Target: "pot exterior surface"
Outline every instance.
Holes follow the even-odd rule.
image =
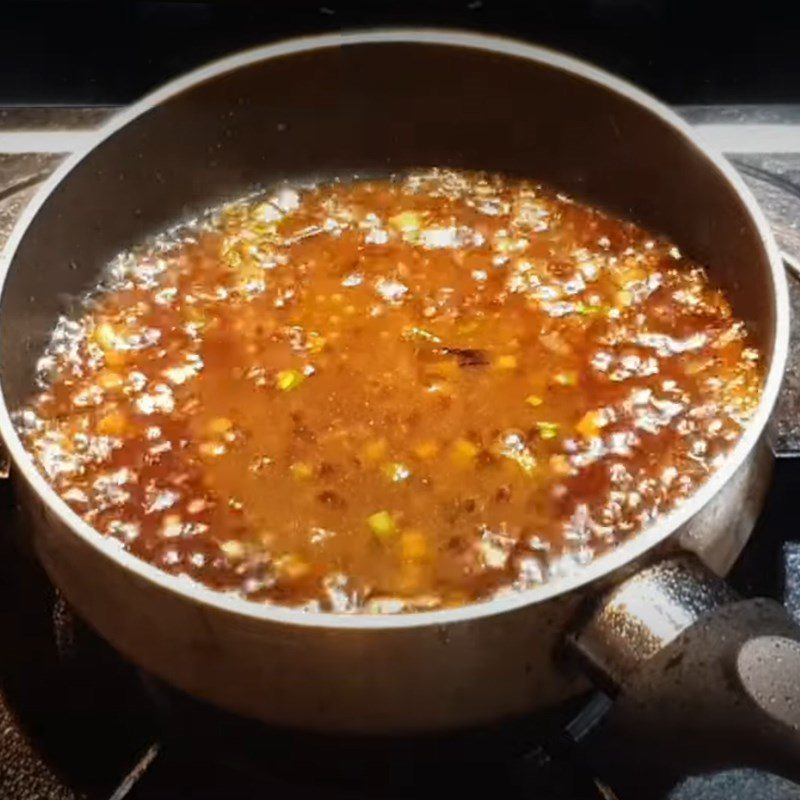
[[[788,323],[774,253],[742,190],[662,107],[612,78],[547,51],[481,36],[411,31],[321,38],[273,46],[235,58],[181,79],[122,115],[101,140],[50,187],[14,244],[0,302],[0,379],[7,408],[19,407],[32,390],[35,362],[68,298],[93,287],[102,266],[119,251],[210,205],[286,179],[379,174],[423,166],[483,169],[537,178],[665,234],[709,268],[712,279],[726,288],[738,315],[747,320],[768,361],[781,365],[780,330]],[[74,514],[33,479],[18,442],[12,447],[38,553],[52,578],[79,613],[128,658],[179,688],[230,710],[279,725],[317,730],[390,733],[459,728],[515,717],[556,704],[585,687],[582,679],[557,661],[563,634],[584,596],[653,555],[647,552],[583,589],[484,614],[451,615],[442,624],[327,625],[324,617],[306,624],[238,612],[205,600],[179,579],[157,581],[113,556],[95,534],[82,532]],[[659,546],[691,548],[719,573],[727,571],[749,535],[768,483],[770,455],[762,440],[745,454],[735,473],[700,511]]]
[[[558,658],[565,630],[569,627],[586,592],[572,592],[507,612],[439,625],[401,628],[334,628],[294,626],[278,621],[245,618],[172,592],[117,564],[71,531],[26,485],[22,502],[31,513],[37,553],[54,582],[82,617],[126,657],[178,688],[228,710],[279,726],[338,733],[411,733],[466,728],[527,715],[553,706],[587,688],[585,679]],[[761,445],[711,504],[662,547],[676,547],[684,535],[714,571],[725,573],[745,542],[768,485],[771,452]]]

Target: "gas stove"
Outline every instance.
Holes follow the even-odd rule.
[[[137,670],[76,619],[38,566],[15,507],[10,482],[0,480],[0,797],[10,800],[154,800],[164,798],[247,798],[288,793],[297,798],[421,798],[455,794],[583,800],[616,798],[612,787],[602,786],[582,764],[579,742],[586,720],[603,709],[602,697],[582,698],[553,717],[455,736],[408,740],[336,739],[275,730],[219,712],[176,692]],[[788,268],[794,319],[790,361],[772,432],[772,444],[778,458],[772,488],[757,528],[730,579],[741,592],[780,598],[800,620],[800,532],[794,524],[794,498],[800,488],[800,363],[800,106],[683,107],[679,111],[730,159],[753,190],[772,224]],[[66,154],[90,140],[93,128],[114,113],[110,108],[15,108],[0,109],[0,247],[30,197]],[[669,795],[669,800],[709,800],[758,797],[762,800],[800,800],[800,786],[763,774],[743,770],[687,779]]]

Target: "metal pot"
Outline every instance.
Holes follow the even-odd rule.
[[[562,658],[565,633],[593,670],[641,706],[644,700],[627,689],[667,652],[690,664],[688,641],[709,621],[730,614],[729,595],[714,575],[727,572],[751,531],[768,483],[771,457],[763,436],[780,384],[787,350],[788,304],[783,268],[769,229],[742,181],[722,158],[708,150],[676,115],[644,93],[605,73],[553,52],[503,39],[444,31],[393,30],[306,38],[256,49],[204,67],[165,86],[110,121],[87,151],[69,159],[46,184],[19,221],[3,256],[0,308],[0,429],[14,463],[23,502],[32,513],[35,548],[53,580],[80,614],[124,655],[181,689],[238,713],[280,725],[331,732],[410,733],[459,728],[515,717],[557,704],[589,686],[582,670]],[[463,608],[392,617],[322,615],[251,603],[160,572],[96,533],[60,500],[25,453],[8,416],[32,391],[34,363],[66,301],[95,284],[100,267],[121,249],[214,203],[281,180],[390,172],[425,165],[477,168],[534,177],[668,235],[709,270],[751,328],[769,366],[759,411],[724,465],[690,500],[649,529],[586,567],[529,591]],[[732,698],[748,711],[743,724],[773,735],[776,716],[759,712],[743,678],[713,701],[721,721]],[[706,635],[699,645],[707,665],[738,675],[738,655]],[[800,762],[799,737],[779,721],[776,735],[792,743],[785,763]],[[772,630],[781,632],[791,653],[796,632],[770,608]],[[760,619],[742,628],[742,645],[757,635]],[[663,674],[645,680],[656,696]],[[797,723],[800,699],[787,718]],[[796,683],[787,694],[800,697]]]

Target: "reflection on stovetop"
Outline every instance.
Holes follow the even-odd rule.
[[[453,795],[500,797],[521,796],[546,800],[610,800],[614,791],[598,784],[582,764],[574,720],[590,698],[583,698],[549,716],[456,736],[394,740],[327,738],[276,730],[211,709],[143,675],[75,619],[53,589],[30,550],[22,518],[15,512],[10,486],[0,480],[0,797],[10,800],[158,800],[178,798],[235,800],[282,793],[298,798],[413,800]],[[773,443],[779,455],[773,486],[756,530],[730,580],[743,594],[771,596],[784,601],[800,620],[800,532],[794,524],[794,500],[800,490],[800,450],[800,357],[792,360],[777,413]],[[800,263],[800,154],[731,156],[733,161],[757,196],[775,230],[781,249]],[[740,771],[688,779],[670,793],[669,800],[800,800],[800,787],[759,773]],[[62,158],[49,153],[0,155],[0,246],[37,185]],[[0,111],[0,132],[9,118],[48,131],[94,124],[108,113],[100,110]],[[791,352],[800,353],[800,279],[789,281],[795,320]],[[686,115],[698,122],[730,117],[694,108]],[[604,706],[594,698],[592,708]],[[734,121],[745,119],[736,111]]]

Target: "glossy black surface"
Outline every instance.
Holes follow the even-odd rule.
[[[770,1],[744,6],[687,0],[570,0],[558,3],[481,0],[404,1],[302,0],[278,3],[259,0],[218,0],[211,2],[120,0],[5,0],[2,12],[0,59],[0,103],[127,103],[170,77],[210,59],[255,44],[308,33],[385,25],[445,26],[477,29],[539,42],[587,58],[642,85],[671,103],[790,102],[800,100],[800,66],[795,47],[800,14],[797,4]]]

